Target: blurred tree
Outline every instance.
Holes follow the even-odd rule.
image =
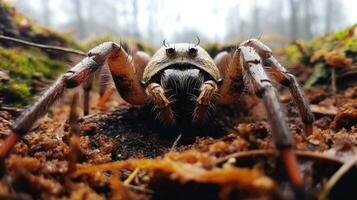
[[[46,0],[7,0],[14,2],[17,8],[39,22],[62,30],[75,29],[77,38],[84,39],[92,35],[110,33],[119,36],[129,36],[143,38],[153,44],[159,44],[165,37],[170,39],[177,35],[181,35],[181,32],[187,32],[187,28],[192,30],[192,22],[186,16],[190,10],[172,7],[173,1],[163,0],[74,0],[58,0],[54,1]],[[248,37],[257,37],[262,34],[276,33],[297,38],[301,37],[307,39],[319,34],[335,30],[347,25],[342,21],[346,15],[343,6],[347,0],[340,1],[332,0],[256,0],[252,1],[236,0],[221,2],[202,1],[199,11],[206,10],[198,15],[202,18],[202,24],[207,24],[204,20],[209,20],[212,25],[218,23],[219,27],[227,28],[225,31],[221,28],[211,29],[208,39],[222,39],[222,33],[226,33],[225,38],[230,39]],[[184,1],[176,1],[175,6],[186,2]],[[195,31],[200,29],[194,26]],[[226,21],[221,21],[222,17]]]
[[[133,22],[132,26],[133,34],[134,37],[140,38],[139,28],[138,21],[139,8],[138,7],[138,0],[132,0],[132,14]]]
[[[84,38],[86,34],[86,30],[83,17],[83,13],[82,6],[83,8],[82,0],[74,0],[69,2],[72,2],[74,14],[75,16],[75,21],[77,30],[77,34],[79,38],[83,39]]]
[[[251,30],[250,34],[251,36],[249,37],[255,37],[262,34],[263,32],[261,24],[262,22],[262,17],[261,19],[262,14],[262,10],[259,6],[257,0],[254,0],[254,3],[252,8],[251,15],[252,22],[250,26],[251,26]]]
[[[342,13],[343,11],[343,6],[341,2],[340,1],[332,0],[326,0],[325,2],[324,21],[325,26],[324,28],[324,32],[327,33],[336,30],[338,27],[338,25],[343,19],[344,14]]]
[[[195,43],[196,41],[196,36],[198,36],[199,37],[201,41],[207,41],[207,39],[206,35],[202,33],[197,30],[189,28],[184,28],[183,30],[174,34],[174,41],[177,42],[190,42]]]
[[[289,0],[290,14],[290,34],[293,38],[297,38],[299,36],[298,27],[298,6],[297,1],[299,0]]]
[[[49,0],[41,0],[42,10],[44,22],[45,25],[50,26],[51,26],[51,17],[50,2]]]
[[[239,5],[241,5],[237,2],[234,6],[229,9],[228,12],[226,19],[227,32],[226,37],[226,38],[230,39],[239,37],[242,34],[238,32],[242,29],[240,25],[240,18],[239,13],[240,15],[239,9]]]
[[[314,23],[314,9],[313,7],[314,5],[312,0],[303,0],[299,2],[302,4],[301,7],[303,12],[301,13],[302,15],[302,21],[301,21],[303,25],[301,26],[302,28],[302,35],[300,35],[304,38],[309,39],[313,36],[312,28],[312,24]]]

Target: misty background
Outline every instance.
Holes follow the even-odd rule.
[[[245,0],[182,0],[178,1],[172,0],[30,0],[7,0],[21,12],[29,16],[35,21],[63,32],[72,32],[77,39],[85,39],[107,33],[118,36],[139,38],[157,46],[165,38],[173,42],[191,42],[197,34],[201,39],[207,41],[219,41],[251,37],[258,37],[262,35],[282,35],[292,39],[298,38],[309,39],[319,35],[340,29],[357,22],[357,1],[353,0]]]

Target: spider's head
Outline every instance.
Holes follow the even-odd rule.
[[[150,61],[145,68],[142,79],[143,82],[147,82],[155,75],[164,69],[168,68],[174,65],[179,65],[183,66],[188,65],[194,66],[195,68],[200,69],[210,75],[215,81],[219,81],[221,79],[219,71],[210,55],[201,47],[195,44],[189,43],[176,43],[174,44],[166,45],[162,47],[155,53]]]
[[[157,83],[161,85],[164,90],[165,95],[168,99],[176,121],[175,125],[184,126],[196,125],[195,120],[195,115],[197,115],[197,99],[201,92],[201,88],[204,82],[210,80],[214,82],[220,82],[220,74],[214,62],[207,52],[202,48],[196,45],[188,43],[178,43],[160,48],[155,54],[144,70],[143,79],[143,83]],[[204,118],[200,124],[207,121],[214,111],[214,101],[211,101],[207,106]],[[160,119],[160,110],[154,107],[154,111]]]

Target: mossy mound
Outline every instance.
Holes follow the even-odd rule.
[[[322,84],[330,84],[331,82],[332,71],[335,70],[337,79],[345,73],[354,69],[357,61],[357,24],[355,24],[337,32],[328,34],[324,36],[316,38],[310,41],[297,41],[286,50],[287,56],[287,60],[290,65],[303,65],[305,69],[310,69],[311,72],[305,83],[305,88],[309,88],[315,85]]]
[[[64,71],[66,64],[62,61],[70,60],[68,55],[55,52],[49,52],[38,49],[25,46],[4,40],[0,40],[0,70],[3,75],[0,79],[0,102],[6,105],[19,107],[28,104],[36,93],[42,90],[50,80],[55,78]],[[33,22],[27,17],[19,13],[12,7],[0,1],[0,35],[8,36],[36,43],[69,47],[79,49],[83,46],[73,40],[70,35],[59,33],[47,28]]]
[[[9,41],[0,40],[0,72],[8,78],[2,80],[0,75],[0,102],[6,105],[13,106],[23,106],[29,103],[37,93],[43,89],[50,80],[54,79],[64,72],[67,65],[65,62],[74,60],[77,62],[79,58],[74,58],[67,54],[56,52],[50,52],[17,44]],[[105,41],[113,41],[119,43],[130,53],[137,50],[142,50],[150,54],[154,53],[154,49],[145,42],[131,38],[124,38],[114,37],[110,35],[103,35],[89,40],[83,43],[76,42],[69,34],[59,33],[48,28],[32,22],[29,18],[19,13],[12,7],[4,3],[0,0],[0,35],[8,36],[36,43],[51,45],[68,47],[81,50],[86,51]]]
[[[35,84],[48,79],[53,79],[63,72],[63,64],[57,61],[51,60],[43,56],[35,57],[31,55],[26,55],[26,53],[19,53],[20,49],[15,49],[11,50],[0,47],[0,67],[10,76],[9,80],[5,80],[1,81],[0,86],[0,91],[2,100],[5,104],[13,106],[22,106],[27,104],[31,101],[34,94],[38,92],[38,85]]]

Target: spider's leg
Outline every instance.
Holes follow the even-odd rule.
[[[97,69],[101,65],[96,62],[90,57],[86,57],[79,63],[57,79],[53,85],[46,90],[38,100],[22,113],[20,117],[16,119],[16,120],[12,127],[12,132],[6,139],[3,143],[0,148],[0,160],[6,157],[19,138],[27,133],[35,122],[39,118],[44,115],[52,104],[61,97],[64,92],[66,88],[72,88],[83,82],[87,77]]]
[[[117,88],[121,96],[130,103],[135,104],[143,104],[147,101],[147,96],[136,77],[131,63],[127,59],[127,54],[120,46],[112,42],[106,42],[96,47],[89,51],[88,56],[57,79],[53,85],[48,88],[37,101],[25,110],[12,126],[12,132],[0,146],[0,162],[8,155],[18,139],[27,133],[38,119],[45,114],[53,103],[60,98],[65,91],[66,88],[74,88],[85,82],[88,78],[92,76],[98,68],[99,68],[108,60],[109,67]]]
[[[166,96],[164,90],[160,84],[154,83],[150,83],[146,88],[146,92],[149,98],[154,104],[154,105],[158,110],[159,111],[160,119],[161,120],[166,124],[171,125],[175,123],[175,117],[170,105],[170,102]]]
[[[196,100],[196,106],[193,113],[193,123],[198,124],[202,124],[206,118],[208,109],[214,98],[218,89],[218,88],[217,84],[213,81],[212,80],[208,80],[203,83],[200,89],[200,93]]]
[[[241,66],[243,66],[243,72],[244,76],[250,83],[251,88],[257,96],[262,97],[264,105],[266,109],[276,148],[279,150],[284,163],[291,183],[296,192],[296,196],[301,198],[305,196],[303,183],[296,158],[292,150],[294,143],[291,133],[286,123],[286,118],[280,106],[275,90],[263,68],[260,56],[259,56],[252,47],[241,46],[239,51],[241,56]]]
[[[222,78],[223,77],[224,77],[226,73],[227,69],[227,67],[231,61],[232,57],[232,55],[226,51],[223,51],[219,53],[214,57],[214,61],[216,65],[219,69]]]
[[[244,82],[242,74],[242,69],[240,65],[240,56],[237,50],[231,55],[226,52],[223,52],[217,55],[214,60],[223,78],[222,85],[219,87],[217,103],[221,105],[228,105],[232,103],[237,101],[241,95],[244,89]]]
[[[138,80],[142,80],[143,73],[146,66],[150,60],[152,58],[148,54],[142,51],[138,51],[134,54],[133,58],[133,62],[135,67],[135,73],[137,77]]]
[[[83,111],[84,115],[88,115],[89,114],[90,100],[90,92],[92,88],[94,76],[92,73],[82,85],[83,89]]]
[[[105,104],[109,99],[112,95],[116,89],[117,88],[113,85],[110,85],[104,92],[103,96],[102,94],[97,104],[98,107],[103,108]]]
[[[104,95],[108,85],[112,85],[114,86],[113,82],[110,75],[109,67],[106,65],[104,65],[100,70],[98,74],[99,89],[99,94],[100,98]]]
[[[142,105],[146,103],[148,98],[146,93],[135,73],[135,70],[132,62],[130,58],[123,48],[118,45],[114,43],[110,42],[109,44],[111,47],[111,52],[108,58],[107,62],[114,82],[117,90],[122,98],[127,102],[134,105]]]
[[[298,107],[302,120],[305,125],[306,129],[306,134],[311,136],[313,129],[312,123],[314,122],[314,116],[310,109],[309,104],[304,95],[302,90],[299,85],[299,84],[294,75],[288,72],[285,67],[282,66],[272,54],[271,49],[264,44],[258,40],[254,39],[249,39],[241,45],[253,47],[257,53],[258,53],[263,60],[264,66],[270,67],[272,71],[274,79],[281,84],[288,87],[293,99]]]
[[[135,75],[139,81],[141,80],[144,69],[149,61],[150,60],[150,56],[146,53],[141,51],[139,51],[135,53],[133,57],[129,56],[128,59],[129,62],[132,63]],[[101,73],[100,78],[101,76],[100,87],[100,99],[97,104],[99,107],[103,107],[104,105],[109,99],[113,93],[116,87],[110,84],[109,83],[110,86],[106,90],[108,83],[108,78],[106,78],[108,73],[105,66],[104,68],[103,66]]]

